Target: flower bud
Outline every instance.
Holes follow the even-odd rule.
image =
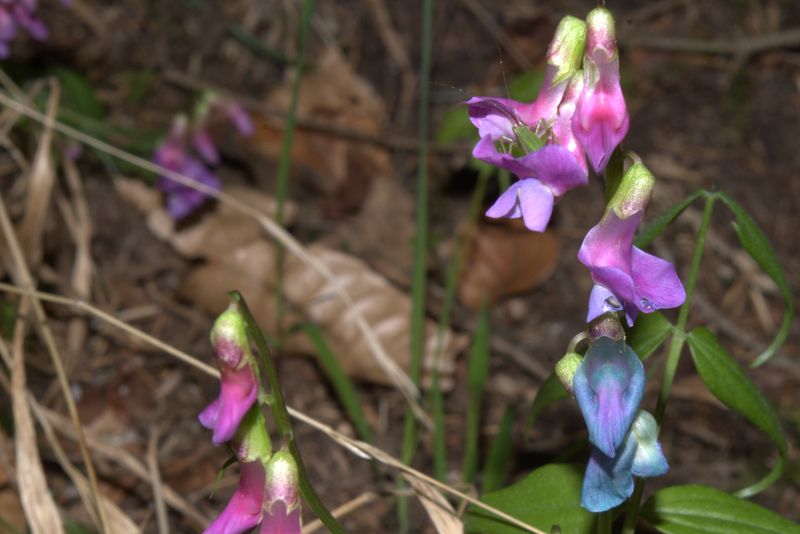
[[[653,477],[665,474],[669,468],[667,461],[663,454],[661,447],[657,439],[658,435],[658,425],[654,417],[649,413],[642,410],[638,414],[632,426],[631,431],[637,442],[637,446],[632,468],[632,473],[637,476],[646,477]]]
[[[581,20],[575,17],[567,15],[560,21],[550,45],[546,56],[547,64],[557,68],[551,84],[557,84],[570,78],[580,67],[584,52],[586,40],[586,24]]]
[[[589,338],[593,342],[602,337],[606,337],[616,341],[624,341],[625,335],[623,327],[616,313],[612,312],[606,312],[592,321],[588,326]]]
[[[573,397],[573,379],[578,368],[582,362],[583,358],[579,353],[571,352],[563,356],[555,365],[555,373],[567,392]]]
[[[266,426],[266,421],[260,406],[256,405],[249,410],[241,422],[237,431],[234,440],[237,444],[236,451],[237,458],[242,462],[250,462],[257,461],[266,462],[270,457],[272,453],[272,448],[271,441]]]
[[[649,203],[655,184],[655,178],[652,174],[640,161],[632,165],[624,174],[618,187],[608,206],[620,219],[624,220],[644,211]]]
[[[211,335],[211,340],[216,351],[221,375],[219,397],[200,413],[199,418],[202,425],[214,431],[212,441],[216,446],[232,439],[243,419],[255,402],[259,391],[257,366],[249,347],[243,318],[235,306],[231,306],[215,322]]]
[[[301,523],[300,502],[298,486],[298,468],[293,456],[287,450],[280,450],[273,455],[265,466],[266,472],[266,479],[265,511],[261,527],[260,534],[301,534]]]
[[[573,126],[576,136],[582,144],[595,171],[599,173],[603,171],[612,153],[628,132],[629,119],[625,102],[620,85],[619,65],[613,17],[609,11],[599,6],[590,12],[587,19],[586,51],[583,65],[586,77],[584,89],[579,100],[573,120]]]

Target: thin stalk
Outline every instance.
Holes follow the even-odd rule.
[[[460,274],[467,245],[474,231],[488,179],[492,171],[490,167],[483,167],[479,173],[477,183],[470,201],[466,227],[458,238],[454,252],[449,263],[446,275],[444,299],[438,327],[437,340],[433,361],[433,369],[431,395],[430,403],[433,412],[434,430],[434,474],[438,480],[444,481],[447,463],[444,421],[444,400],[440,385],[440,373],[439,366],[444,347],[445,335],[450,324],[450,318],[455,298],[457,282]]]
[[[302,497],[314,513],[333,534],[345,534],[344,530],[326,507],[317,494],[311,484],[303,463],[301,455],[296,443],[289,413],[287,409],[274,365],[270,356],[270,351],[265,338],[241,294],[237,290],[229,293],[231,300],[243,317],[248,336],[253,342],[262,358],[262,363],[269,385],[269,404],[281,441],[287,446],[297,465],[299,488]]]
[[[610,510],[608,511],[597,514],[597,534],[612,534],[613,513],[614,512]]]
[[[416,209],[414,247],[414,261],[412,275],[412,291],[410,376],[415,385],[420,386],[424,344],[424,327],[426,295],[426,283],[428,236],[428,112],[432,39],[433,0],[422,0],[422,36],[420,73],[419,138],[418,170],[416,184]],[[415,416],[409,409],[406,414],[406,418],[401,458],[404,463],[409,464],[413,458],[417,443],[418,431]],[[407,498],[401,496],[398,500],[398,521],[401,534],[409,531]]]
[[[308,39],[315,0],[304,0],[297,40],[298,51],[296,67],[292,88],[289,108],[286,120],[281,153],[276,172],[276,214],[275,219],[278,225],[284,226],[285,206],[288,189],[289,172],[291,164],[291,154],[296,123],[297,107],[302,76],[305,65]],[[276,322],[279,342],[283,343],[283,317],[284,313],[283,274],[285,259],[285,252],[283,247],[278,243],[276,253],[275,265],[276,271]]]
[[[663,379],[655,412],[655,418],[660,428],[684,345],[686,332],[685,331],[696,285],[714,205],[716,194],[706,192],[706,199],[698,232],[692,261],[686,285],[686,298],[680,310],[677,322],[673,330],[665,366]],[[645,483],[644,478],[636,481],[633,495],[630,499],[623,529],[623,534],[634,534],[639,506]]]

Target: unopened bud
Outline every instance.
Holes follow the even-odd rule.
[[[561,20],[555,32],[547,53],[547,64],[557,68],[554,78],[551,83],[554,85],[570,78],[580,67],[583,57],[587,31],[585,23],[579,19],[568,15]]]
[[[266,421],[262,410],[260,406],[256,405],[250,408],[250,409],[242,420],[236,434],[234,441],[238,443],[236,451],[238,459],[242,462],[250,462],[257,461],[266,462],[270,457],[272,453],[272,448],[271,441],[266,426]]]
[[[273,455],[265,466],[266,472],[266,480],[265,511],[260,534],[301,534],[301,523],[300,502],[298,486],[298,467],[292,455],[287,450],[280,450]]]
[[[232,367],[238,367],[242,362],[244,355],[250,355],[250,351],[246,332],[244,319],[236,307],[231,306],[216,319],[211,332],[211,341],[217,353],[217,357],[226,364]]]
[[[618,187],[608,206],[621,219],[626,219],[646,209],[655,185],[655,177],[642,163],[638,162],[632,165],[624,174]]]
[[[573,397],[573,386],[572,386],[575,373],[582,362],[584,358],[579,354],[571,351],[561,358],[555,365],[555,373],[567,392]]]

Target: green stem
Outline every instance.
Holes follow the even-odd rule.
[[[428,115],[432,38],[433,0],[422,0],[422,44],[421,49],[419,119],[419,149],[416,188],[416,209],[414,245],[414,260],[412,276],[412,306],[410,331],[410,377],[418,387],[420,383],[424,345],[424,326],[426,298],[428,230]],[[409,409],[406,414],[404,436],[401,457],[402,461],[407,464],[411,462],[417,445],[418,430],[413,412]],[[401,496],[398,500],[398,520],[401,534],[409,530],[407,499]],[[401,478],[398,485],[404,485]]]
[[[614,512],[610,510],[608,511],[597,514],[597,534],[612,534],[613,513]]]
[[[686,285],[686,298],[680,310],[677,322],[673,330],[665,366],[663,378],[655,412],[655,418],[660,428],[666,407],[682,352],[685,340],[686,331],[685,331],[696,285],[714,205],[716,194],[705,192],[706,199],[698,232],[689,275]],[[639,479],[636,483],[633,496],[629,501],[629,505],[623,529],[623,534],[633,534],[635,528],[639,505],[644,487],[644,479]]]
[[[281,441],[286,444],[297,465],[298,473],[299,489],[302,497],[314,513],[331,532],[337,534],[344,534],[345,531],[325,506],[312,486],[304,466],[301,455],[296,443],[290,417],[285,402],[275,368],[270,357],[270,351],[264,336],[241,294],[237,290],[229,293],[232,302],[237,308],[244,320],[248,336],[253,342],[262,358],[262,363],[269,385],[269,404]]]
[[[315,0],[304,0],[298,32],[298,46],[297,65],[292,87],[290,103],[283,137],[281,154],[276,172],[276,222],[280,225],[284,225],[285,205],[288,189],[288,182],[294,134],[296,127],[296,116],[303,71],[305,67],[306,53],[311,20],[315,5]],[[275,263],[276,273],[276,324],[279,343],[283,343],[283,322],[284,310],[283,275],[285,256],[284,248],[279,244],[277,244]]]

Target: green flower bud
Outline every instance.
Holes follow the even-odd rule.
[[[636,162],[625,172],[617,189],[609,204],[607,209],[613,209],[616,216],[623,220],[645,210],[648,204],[655,185],[655,176],[640,162]]]
[[[258,460],[263,463],[267,462],[272,454],[272,444],[266,426],[266,419],[260,406],[256,404],[246,414],[237,430],[234,442],[238,444],[236,452],[238,459],[243,462],[252,462]]]
[[[570,78],[580,67],[583,57],[586,39],[586,24],[581,20],[568,15],[560,21],[547,53],[547,63],[557,69],[552,86]]]
[[[555,365],[555,373],[568,393],[573,397],[573,389],[572,385],[574,376],[578,368],[583,361],[583,357],[579,354],[571,351],[561,358]]]

